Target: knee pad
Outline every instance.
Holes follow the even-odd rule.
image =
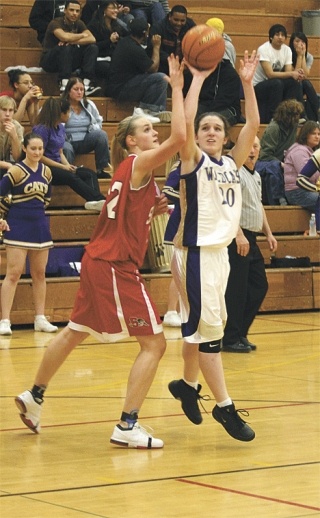
[[[221,340],[217,340],[217,341],[208,342],[200,343],[199,346],[199,352],[206,353],[219,353],[221,350]]]

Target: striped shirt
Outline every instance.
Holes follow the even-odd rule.
[[[260,175],[256,171],[252,171],[245,166],[242,166],[239,172],[242,195],[242,205],[240,221],[240,227],[254,232],[261,232],[263,225],[263,209],[261,199],[262,192],[261,179]]]

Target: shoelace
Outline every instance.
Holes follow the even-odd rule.
[[[210,414],[209,413],[206,409],[201,400],[206,401],[211,401],[214,399],[209,395],[208,394],[203,396],[198,393],[197,397],[202,408],[206,414]]]
[[[249,416],[249,412],[247,410],[243,409],[237,409],[236,408],[235,413],[239,415],[236,416],[244,423],[246,423],[248,422],[241,418],[242,417],[238,414],[244,415],[243,416],[247,417]]]
[[[149,436],[153,436],[153,434],[154,430],[150,426],[146,425],[143,428],[137,421],[135,425],[140,431],[141,431],[147,435]],[[148,431],[149,430],[151,431]]]

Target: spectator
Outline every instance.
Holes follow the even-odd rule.
[[[265,183],[265,193],[264,204],[277,205],[281,204],[285,205],[287,204],[284,193],[283,166],[284,154],[295,141],[298,127],[299,120],[303,111],[303,107],[301,103],[292,99],[290,100],[282,101],[276,109],[273,120],[268,125],[261,139],[261,147],[259,159],[256,164],[256,168]]]
[[[181,44],[184,36],[189,29],[196,25],[192,19],[187,17],[187,9],[182,5],[175,5],[162,21],[151,26],[150,31],[150,38],[155,35],[159,35],[161,38],[160,53],[160,62],[158,71],[167,74],[169,73],[168,64],[168,58],[172,52],[177,57],[181,60],[183,59]],[[152,52],[152,46],[151,44],[150,55]]]
[[[8,72],[9,84],[13,90],[4,91],[0,93],[0,97],[4,95],[11,97],[16,101],[17,109],[14,115],[14,119],[21,123],[24,118],[27,113],[27,115],[31,125],[33,125],[39,112],[39,101],[42,96],[42,90],[34,84],[29,74],[19,69],[14,68]]]
[[[169,6],[168,0],[130,0],[131,8],[131,14],[136,18],[142,18],[150,24],[151,26],[162,21],[169,12],[170,11]]]
[[[119,41],[114,51],[110,69],[110,82],[108,86],[108,95],[120,102],[131,101],[135,101],[139,102],[139,107],[134,108],[134,114],[148,117],[151,122],[170,122],[171,116],[170,112],[165,111],[166,104],[168,83],[165,78],[165,74],[158,72],[161,39],[159,35],[154,35],[151,40],[153,47],[152,57],[150,58],[145,50],[140,46],[147,41],[149,27],[145,19],[134,19],[130,24],[130,34]]]
[[[49,249],[53,247],[49,226],[49,220],[45,215],[45,207],[49,204],[51,193],[51,170],[40,162],[43,152],[43,143],[41,138],[33,133],[30,133],[24,137],[23,150],[26,155],[24,159],[11,167],[0,181],[1,196],[11,193],[12,197],[7,219],[10,230],[6,231],[3,241],[6,247],[7,262],[6,275],[1,287],[1,308],[0,335],[11,335],[10,314],[17,285],[23,271],[27,256],[29,260],[35,310],[34,331],[56,332],[58,328],[48,322],[44,314],[46,290],[45,270],[48,259]]]
[[[36,31],[38,40],[42,45],[47,28],[47,27],[52,20],[53,19],[64,15],[64,11],[66,0],[35,0],[29,15],[29,26]],[[81,19],[86,25],[90,21],[94,12],[100,4],[100,0],[80,0],[81,8]]]
[[[204,82],[199,96],[198,115],[208,112],[215,112],[225,117],[231,126],[237,124],[242,119],[241,114],[240,94],[241,82],[238,74],[232,65],[229,60],[223,59],[218,65],[214,72],[209,75]]]
[[[300,71],[294,70],[291,49],[284,43],[287,37],[287,32],[285,27],[279,24],[271,26],[269,33],[269,41],[265,43],[258,48],[258,53],[260,57],[260,61],[254,77],[254,85],[260,113],[260,122],[268,124],[271,120],[277,107],[281,101],[288,99],[295,99],[303,103],[303,98],[299,82],[303,77]]]
[[[84,80],[87,95],[91,95],[102,89],[94,84],[96,60],[98,55],[98,48],[95,44],[95,38],[80,19],[80,4],[78,0],[67,0],[65,4],[64,15],[57,18],[51,21],[48,26],[43,43],[43,52],[40,61],[40,66],[47,72],[58,72],[60,92],[63,93],[70,77],[75,70],[79,69],[79,74]]]
[[[313,152],[319,148],[320,140],[320,130],[319,123],[312,121],[307,121],[302,127],[295,143],[289,148],[285,154],[284,165],[284,175],[285,195],[287,200],[290,205],[298,205],[309,210],[313,213],[315,212],[319,197],[319,193],[317,191],[316,184],[320,176],[319,169],[313,174],[306,183],[303,177],[299,179],[299,183],[297,186],[297,180],[303,168],[312,156]]]
[[[234,45],[232,44],[232,40],[229,35],[224,32],[224,22],[219,18],[211,18],[206,21],[206,25],[207,25],[214,28],[223,36],[225,43],[225,52],[223,58],[225,60],[229,60],[233,67],[235,68],[236,64],[236,51]]]
[[[47,28],[49,24],[54,18],[58,17],[63,16],[64,12],[65,4],[65,0],[35,0],[30,12],[29,17],[29,26],[37,32],[37,37],[38,41],[42,44],[44,39]]]
[[[241,353],[248,353],[256,349],[256,345],[248,340],[247,335],[251,325],[267,293],[268,285],[263,256],[257,243],[256,234],[262,231],[266,236],[270,251],[275,254],[277,247],[277,242],[272,233],[261,200],[262,193],[260,176],[255,170],[255,165],[259,155],[260,145],[259,137],[256,137],[248,157],[239,172],[242,197],[242,204],[239,229],[236,236],[228,247],[230,270],[225,296],[227,312],[227,321],[224,329],[223,346],[222,351]]]
[[[13,119],[16,108],[16,104],[13,98],[8,96],[1,96],[0,99],[0,163],[1,177],[12,166],[12,162],[16,162],[20,159],[22,150],[23,128],[20,123]]]
[[[100,192],[99,184],[96,173],[86,168],[79,168],[69,163],[63,153],[63,148],[65,141],[65,124],[68,120],[70,115],[70,104],[68,100],[64,99],[55,99],[51,97],[45,101],[38,118],[36,126],[33,127],[33,132],[37,134],[42,138],[44,145],[44,153],[41,161],[51,169],[52,177],[52,185],[67,185],[87,201],[84,208],[94,210],[101,210],[105,200],[104,196]]]
[[[303,94],[306,98],[305,108],[308,119],[315,121],[319,121],[319,98],[312,84],[308,79],[313,62],[313,56],[308,51],[308,37],[302,32],[296,32],[291,34],[289,45],[292,52],[294,69],[300,71],[304,78],[300,81],[300,85]]]
[[[319,196],[316,202],[315,210],[316,226],[318,233],[320,230],[320,183],[319,178],[315,184],[314,184],[308,180],[313,176],[316,171],[320,172],[320,148],[317,148],[312,155],[306,164],[302,169],[297,179],[297,184],[302,188],[309,191],[313,192],[317,192]]]
[[[66,141],[64,145],[64,153],[69,163],[73,164],[77,154],[85,154],[94,151],[95,155],[95,161],[98,178],[110,178],[110,174],[105,169],[109,167],[110,157],[108,138],[106,133],[102,128],[102,118],[94,102],[86,98],[85,86],[81,78],[76,77],[69,79],[62,97],[70,102],[71,110],[71,115],[65,125],[66,135]]]
[[[109,0],[101,3],[99,7],[94,14],[92,19],[88,25],[88,28],[95,38],[99,51],[96,66],[96,76],[108,80],[111,59],[114,50],[120,38],[128,34],[128,30],[125,29],[122,24],[119,24],[117,17],[119,11],[117,2],[113,0]]]

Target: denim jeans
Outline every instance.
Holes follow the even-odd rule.
[[[168,84],[164,78],[165,74],[158,72],[157,73],[143,74],[139,74],[126,83],[117,97],[117,101],[137,101],[142,109],[148,109],[154,112],[164,111],[166,108],[167,90]]]
[[[161,3],[156,2],[148,6],[136,8],[131,7],[131,14],[136,18],[143,18],[147,21],[152,25],[159,23],[165,18],[166,14]]]
[[[285,195],[287,200],[290,205],[297,205],[309,210],[312,212],[315,212],[317,202],[319,198],[319,193],[309,191],[299,188],[289,191],[285,191]]]
[[[72,140],[66,140],[63,149],[64,153],[69,163],[73,164],[76,154],[85,154],[94,151],[95,157],[96,169],[100,170],[107,166],[110,162],[109,144],[107,135],[105,131],[99,129],[97,130],[93,130],[87,133],[84,139],[85,140],[73,142]]]

